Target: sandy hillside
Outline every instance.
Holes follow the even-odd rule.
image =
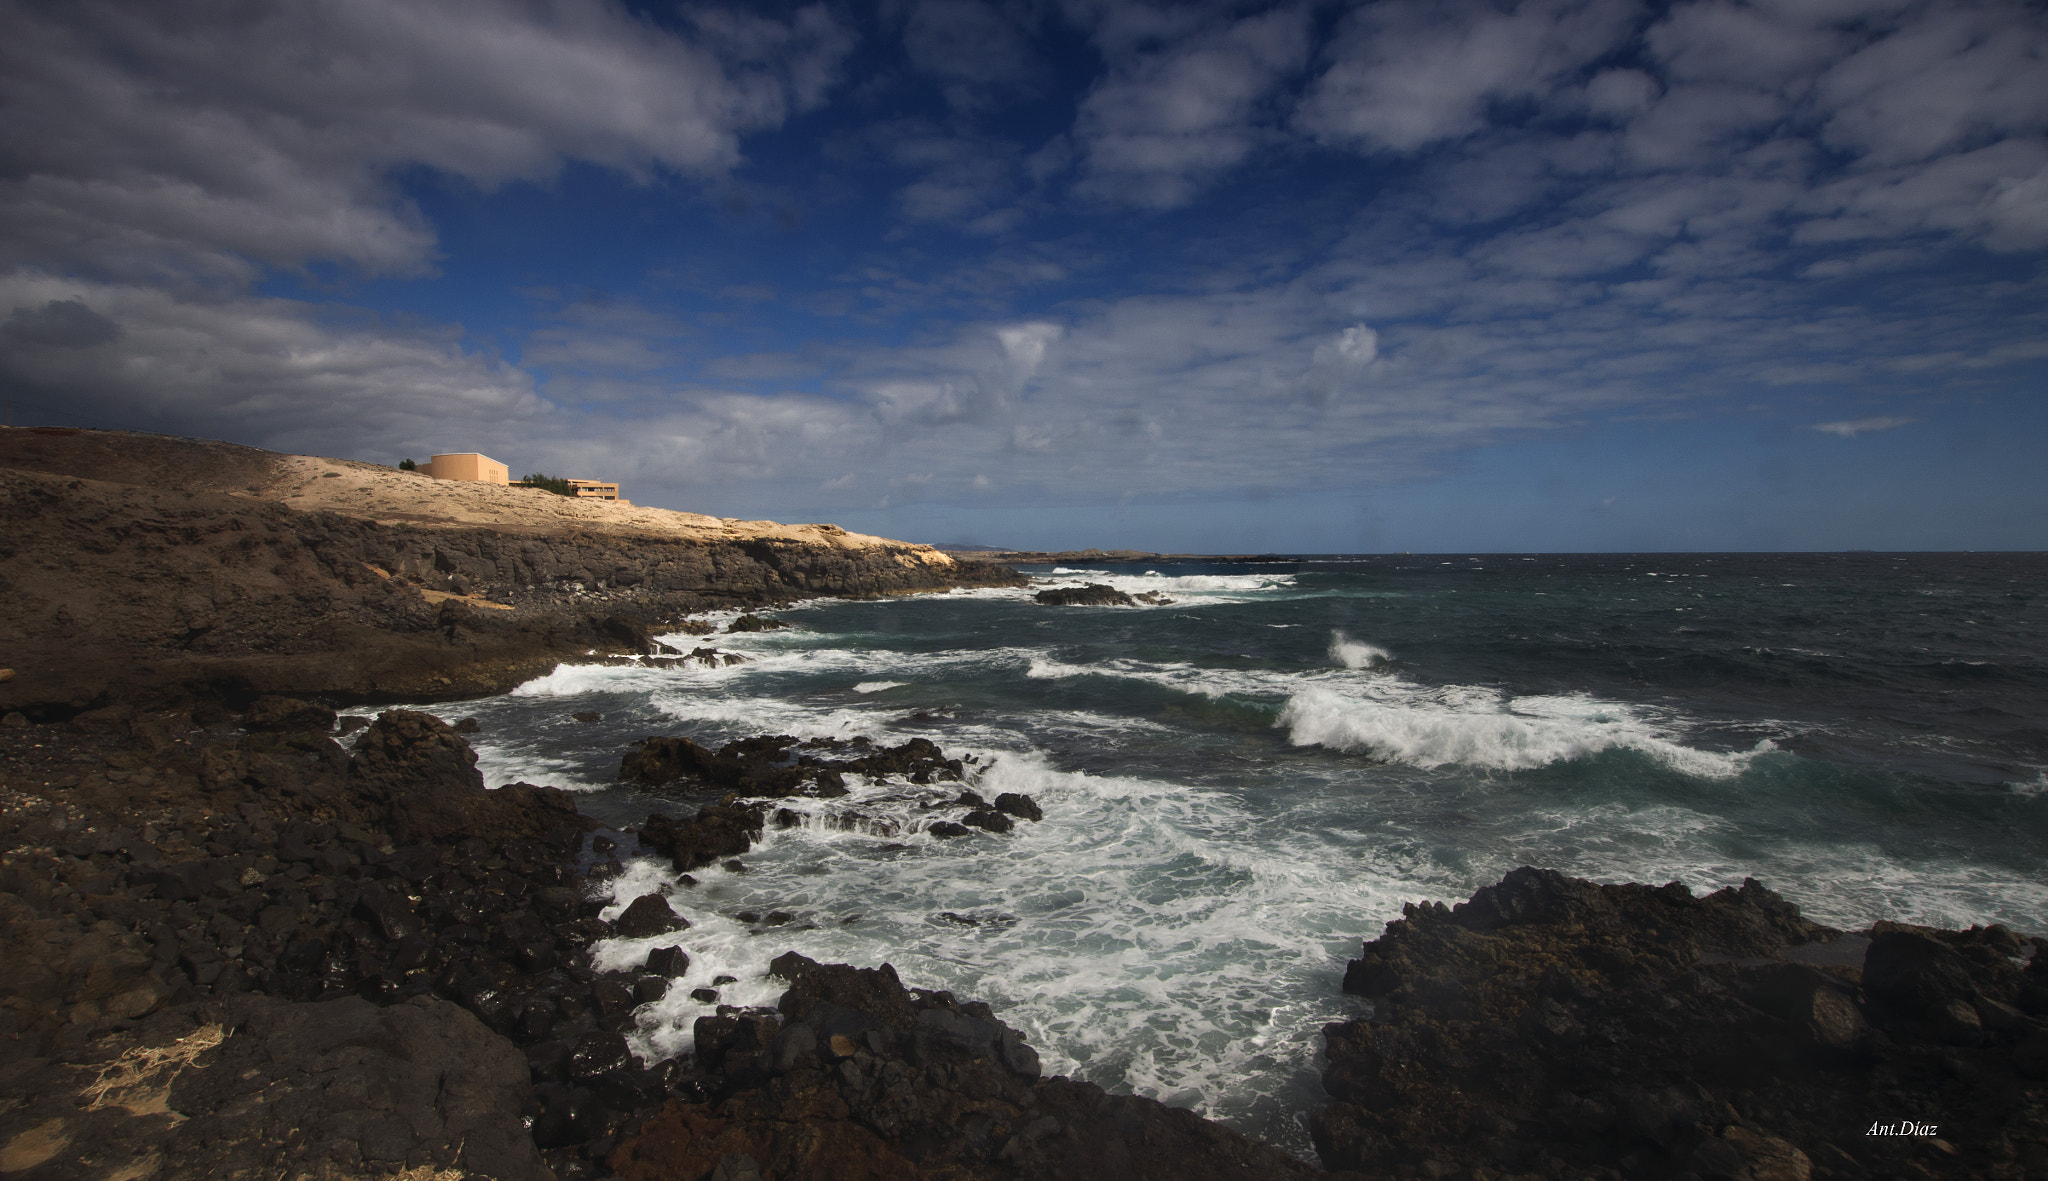
[[[849,532],[832,524],[784,524],[763,520],[750,521],[598,500],[569,498],[537,489],[437,479],[421,474],[347,460],[302,456],[279,456],[270,482],[257,494],[305,511],[328,510],[395,524],[480,526],[512,532],[552,532],[583,530],[712,541],[739,541],[768,538],[857,550],[880,547],[904,548],[909,543]],[[930,546],[911,546],[931,565],[952,565],[952,559]]]
[[[899,560],[942,568],[954,566],[953,559],[931,547],[849,532],[831,524],[788,525],[762,520],[749,521],[590,499],[572,499],[536,489],[434,479],[424,474],[350,460],[280,454],[232,444],[117,431],[84,431],[67,428],[0,429],[0,465],[168,489],[221,492],[233,496],[277,501],[303,511],[330,511],[389,524],[482,528],[522,534],[592,533],[710,542],[740,542],[763,539],[812,544],[843,550],[890,549]]]

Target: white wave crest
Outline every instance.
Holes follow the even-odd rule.
[[[1078,568],[1055,567],[1052,581],[1063,583],[1075,579],[1104,584],[1134,596],[1145,594],[1161,596],[1177,603],[1232,603],[1267,598],[1274,592],[1292,590],[1297,583],[1294,574],[1190,575],[1165,575],[1155,570],[1133,575]],[[1158,606],[1171,604],[1146,604],[1141,601],[1141,606]]]
[[[1724,779],[1739,774],[1756,755],[1774,748],[1767,742],[1748,752],[1711,752],[1688,747],[1632,707],[1579,696],[1530,696],[1506,700],[1481,693],[1444,694],[1375,700],[1346,695],[1329,689],[1310,688],[1290,696],[1275,724],[1286,728],[1294,746],[1317,745],[1428,769],[1452,763],[1495,770],[1525,770],[1590,756],[1615,747],[1633,749],[1649,755],[1688,775]]]
[[[1386,649],[1350,638],[1344,631],[1332,632],[1332,640],[1329,651],[1330,659],[1349,669],[1358,670],[1386,664],[1392,660],[1392,655]]]

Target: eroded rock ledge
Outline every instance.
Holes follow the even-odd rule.
[[[49,428],[0,430],[0,588],[9,601],[0,629],[13,677],[0,680],[0,708],[52,721],[107,704],[212,695],[242,702],[264,692],[322,696],[331,702],[449,700],[504,691],[562,661],[608,652],[648,652],[646,633],[691,611],[772,604],[825,595],[864,597],[1026,582],[1015,571],[983,561],[949,559],[928,547],[852,535],[831,526],[779,526],[641,509],[612,521],[592,503],[559,520],[553,494],[438,481],[388,469],[149,435]],[[410,513],[390,509],[394,484],[417,500]],[[456,509],[496,496],[489,514]]]
[[[1680,884],[1603,886],[1525,867],[1456,906],[1412,905],[1347,968],[1345,990],[1375,999],[1374,1018],[1328,1026],[1326,1088],[1337,1101],[1313,1118],[1314,1141],[1327,1167],[1378,1176],[1802,1180],[1809,1177],[2025,1177],[2048,1173],[2048,959],[2042,943],[1991,925],[1954,933],[1882,922],[1869,933],[1843,933],[1803,919],[1797,908],[1753,881],[1697,899]],[[1911,1124],[1911,1135],[1873,1134],[1872,1130]]]

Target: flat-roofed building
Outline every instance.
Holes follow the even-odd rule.
[[[436,479],[473,481],[505,485],[510,483],[508,466],[479,453],[449,453],[433,455],[423,470]]]
[[[568,479],[568,484],[578,498],[592,498],[616,501],[620,499],[619,486],[615,483],[594,480]]]

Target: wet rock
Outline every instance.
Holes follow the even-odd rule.
[[[974,831],[962,824],[949,821],[936,821],[925,830],[935,837],[947,839],[968,836]]]
[[[1041,821],[1043,817],[1039,807],[1030,796],[1017,793],[1001,793],[993,804],[996,810],[1017,818],[1033,821]]]
[[[645,961],[645,970],[664,977],[677,978],[687,974],[690,962],[685,950],[678,946],[672,946],[650,950]]]
[[[480,733],[481,727],[479,720],[474,717],[468,717],[459,720],[452,725],[454,732],[467,736]]]
[[[647,786],[661,786],[685,777],[701,779],[716,761],[712,752],[687,738],[679,737],[650,737],[636,744],[622,759],[619,775],[620,780]]]
[[[639,841],[643,847],[670,857],[677,871],[685,872],[716,863],[719,859],[746,852],[764,829],[762,811],[727,803],[702,807],[694,817],[683,821],[661,813],[652,814],[639,830]]]
[[[621,938],[644,938],[689,928],[689,922],[675,912],[665,896],[658,893],[649,893],[636,898],[616,920],[616,930]]]
[[[575,1082],[589,1084],[600,1080],[613,1073],[630,1067],[634,1061],[624,1038],[613,1033],[592,1033],[578,1040],[572,1050],[565,1069],[569,1079]]]
[[[576,711],[571,716],[574,721],[584,724],[595,724],[603,721],[603,714],[592,711]]]
[[[749,633],[762,632],[788,628],[792,625],[784,621],[767,618],[748,613],[740,616],[731,622],[725,630],[729,633]]]
[[[1084,586],[1055,588],[1040,591],[1033,595],[1034,600],[1042,604],[1068,606],[1135,606],[1132,597],[1108,585],[1091,583]]]
[[[666,653],[673,654],[674,649],[656,640],[651,630],[644,624],[627,616],[615,614],[606,618],[599,627],[599,631],[608,638],[631,652],[650,655]]]
[[[1014,823],[1006,814],[990,809],[982,809],[970,812],[963,817],[961,823],[997,834],[1006,833],[1012,830]]]

